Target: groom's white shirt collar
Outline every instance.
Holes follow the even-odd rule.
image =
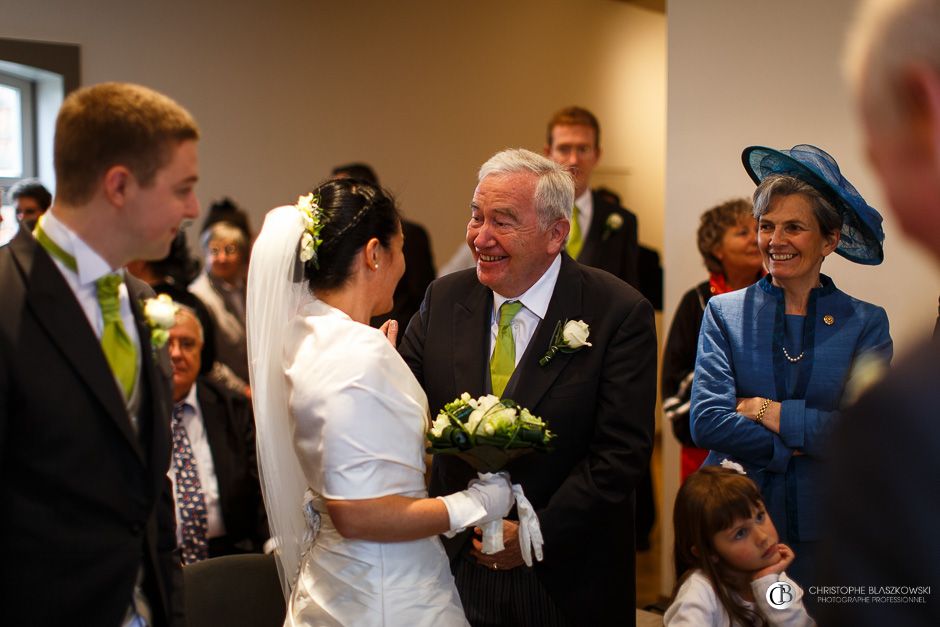
[[[42,218],[42,227],[48,237],[66,252],[74,256],[78,269],[77,273],[68,268],[62,261],[50,255],[73,292],[96,335],[100,338],[103,330],[103,321],[97,297],[97,288],[95,282],[100,278],[114,271],[102,257],[62,222],[57,219],[52,210],[45,212]],[[139,336],[133,315],[126,283],[122,283],[119,289],[120,311],[125,330],[136,345],[140,346]],[[140,372],[140,354],[138,350],[138,372]],[[117,271],[124,277],[124,269],[120,267]]]
[[[77,275],[79,285],[85,286],[93,283],[102,277],[114,271],[104,259],[77,235],[55,216],[51,209],[44,214],[42,228],[51,239],[66,252],[75,258],[78,270]],[[53,256],[59,267],[71,272],[62,262]]]

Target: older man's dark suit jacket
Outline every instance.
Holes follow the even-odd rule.
[[[250,401],[244,397],[223,389],[205,378],[200,376],[197,387],[197,394],[219,488],[219,496],[228,547],[219,554],[246,552],[260,552],[267,537],[266,517],[260,489],[256,460],[254,421]]]
[[[583,266],[563,253],[559,277],[545,317],[533,336],[504,393],[546,420],[557,437],[553,453],[525,455],[508,465],[513,482],[521,483],[539,516],[545,540],[545,559],[535,570],[558,607],[578,624],[631,624],[635,594],[633,504],[634,485],[648,466],[653,431],[656,384],[656,342],[652,308],[637,291],[605,272]],[[473,269],[444,276],[431,284],[421,308],[409,325],[399,350],[427,392],[432,413],[465,391],[476,397],[488,390],[488,363],[493,292],[478,282]],[[591,346],[570,354],[560,353],[545,367],[538,363],[550,343],[556,321],[582,320],[589,325]],[[475,474],[462,460],[440,455],[433,462],[431,492],[440,495],[464,489]],[[466,549],[467,534],[447,543],[451,557]]]
[[[592,191],[593,210],[588,234],[578,258],[579,263],[607,271],[636,288],[640,288],[638,264],[639,251],[637,218],[633,213],[621,206],[619,197],[608,190],[601,188]],[[607,225],[611,215],[618,215],[623,221],[617,229]]]
[[[0,526],[0,614],[5,625],[119,625],[131,600],[139,569],[144,569],[143,586],[158,625],[181,622],[180,570],[176,545],[173,505],[167,473],[170,456],[169,428],[171,368],[166,350],[153,351],[139,301],[153,293],[141,282],[129,276],[127,284],[141,342],[139,435],[134,431],[125,404],[97,339],[76,298],[54,263],[28,232],[23,231],[0,251],[0,501],[3,505]]]

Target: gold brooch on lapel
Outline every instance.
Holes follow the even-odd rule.
[[[823,318],[823,322],[828,326],[832,326],[833,325],[835,321],[834,317],[830,314],[826,314]]]

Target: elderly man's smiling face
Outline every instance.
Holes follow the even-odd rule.
[[[509,298],[518,296],[527,290],[542,276],[561,249],[568,230],[567,220],[558,220],[544,231],[539,227],[534,198],[538,177],[532,172],[516,172],[508,174],[490,174],[477,185],[471,204],[471,217],[467,227],[466,239],[475,259],[478,279],[483,284],[502,296]]]
[[[178,402],[185,398],[199,374],[201,363],[201,352],[203,345],[203,336],[201,326],[195,316],[187,310],[180,310],[176,316],[176,323],[169,331],[168,348],[173,368],[173,393],[174,401]]]

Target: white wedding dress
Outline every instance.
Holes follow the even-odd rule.
[[[427,410],[427,397],[405,363],[381,332],[351,320],[346,314],[317,300],[306,303],[288,330],[286,357],[290,414],[294,446],[308,484],[314,494],[313,505],[320,515],[320,533],[300,561],[300,571],[291,595],[285,625],[412,626],[467,625],[444,549],[437,536],[409,542],[376,542],[344,539],[333,527],[324,500],[366,499],[392,495],[426,497],[423,449]]]

